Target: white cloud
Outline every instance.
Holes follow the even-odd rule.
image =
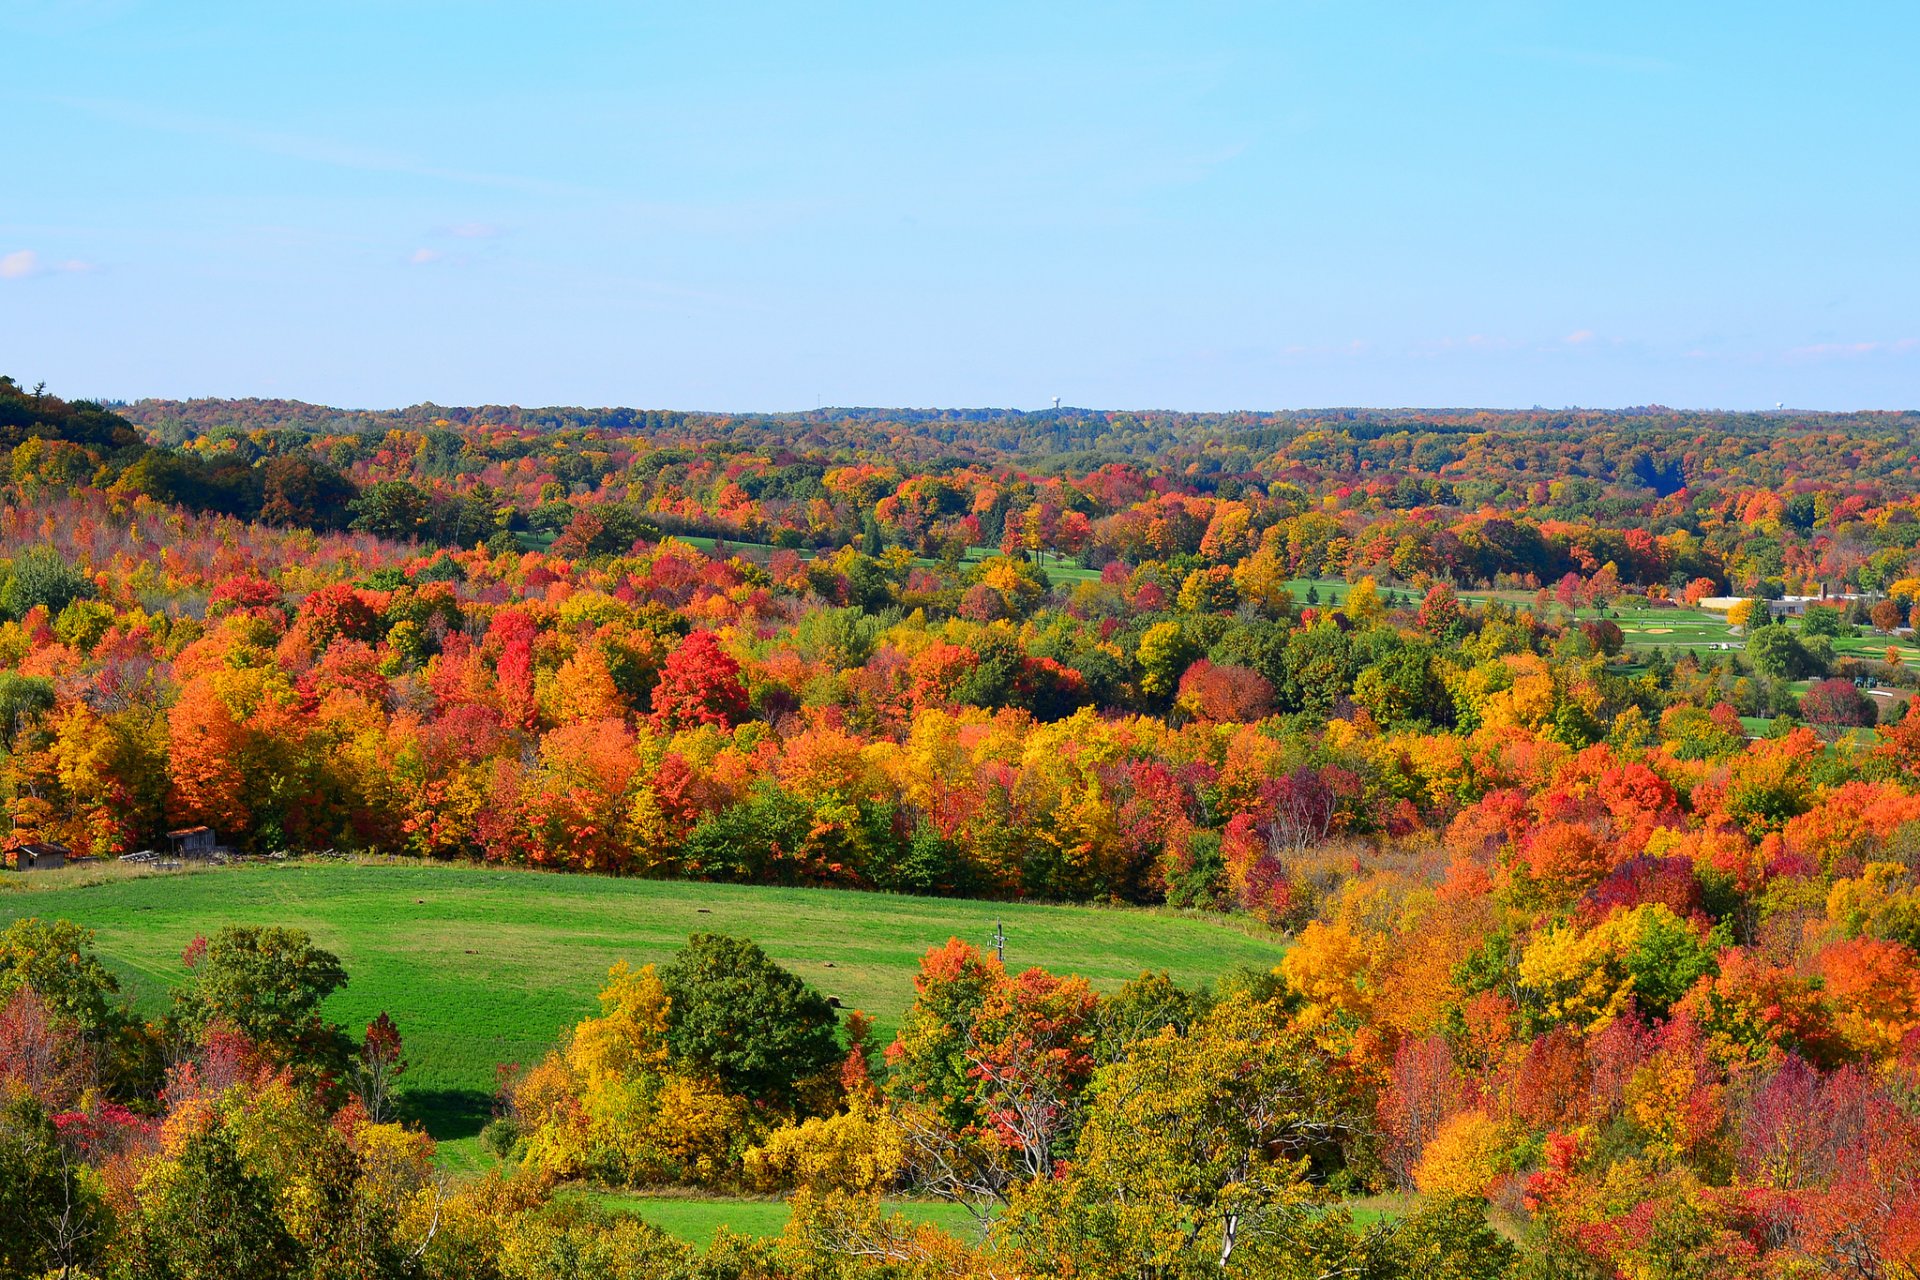
[[[440,260],[443,255],[437,250],[423,247],[415,250],[409,257],[408,261],[415,265],[424,265]]]
[[[1592,329],[1581,329],[1568,334],[1564,340],[1567,345],[1583,345],[1593,342],[1597,336]]]
[[[20,279],[49,273],[74,274],[90,273],[98,269],[98,264],[82,259],[67,259],[51,264],[43,263],[35,250],[19,250],[0,257],[0,279]]]
[[[457,224],[449,227],[447,233],[452,237],[464,239],[489,239],[500,235],[500,228],[490,223],[471,221]]]

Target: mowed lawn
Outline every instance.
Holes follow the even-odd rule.
[[[173,873],[122,874],[118,867],[0,876],[0,925],[24,916],[67,917],[95,931],[98,949],[144,1012],[159,1012],[184,973],[178,957],[194,936],[232,923],[299,927],[342,957],[351,982],[328,1003],[327,1014],[357,1031],[382,1010],[399,1023],[411,1065],[404,1082],[411,1110],[437,1138],[461,1141],[448,1155],[461,1164],[473,1158],[470,1140],[487,1119],[498,1063],[533,1062],[582,1016],[597,1010],[596,993],[612,963],[667,962],[691,932],[714,931],[749,937],[823,992],[874,1016],[886,1039],[913,998],[912,980],[922,953],[956,935],[985,947],[998,920],[1005,923],[1008,964],[1081,974],[1107,991],[1145,970],[1165,970],[1184,983],[1202,982],[1238,965],[1272,966],[1283,952],[1282,940],[1195,914],[1085,906],[1041,906],[819,890],[632,880],[456,866],[299,862]]]

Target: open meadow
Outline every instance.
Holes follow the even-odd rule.
[[[612,963],[666,962],[691,933],[710,931],[748,937],[824,993],[872,1015],[884,1040],[913,997],[913,976],[922,953],[956,935],[985,947],[998,921],[1005,925],[1008,964],[1082,975],[1109,991],[1144,970],[1166,970],[1183,983],[1205,980],[1235,966],[1276,964],[1282,942],[1213,918],[1159,910],[1013,904],[824,890],[649,881],[433,865],[294,862],[188,872],[135,874],[81,867],[0,880],[0,925],[25,916],[67,917],[95,931],[99,952],[143,1012],[158,1013],[185,974],[179,955],[193,938],[229,924],[271,924],[303,929],[341,958],[351,978],[325,1012],[356,1032],[382,1010],[396,1019],[412,1064],[403,1081],[408,1107],[444,1143],[455,1166],[476,1159],[472,1138],[488,1118],[497,1064],[535,1060],[596,1004],[595,996]]]

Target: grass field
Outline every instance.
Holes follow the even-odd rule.
[[[792,1214],[785,1200],[760,1198],[693,1197],[602,1192],[589,1194],[605,1208],[631,1212],[677,1238],[704,1249],[723,1226],[737,1235],[765,1238],[780,1234]],[[886,1209],[915,1221],[932,1224],[962,1238],[974,1238],[977,1219],[962,1206],[948,1202],[907,1200],[887,1203]]]
[[[1670,608],[1608,608],[1603,614],[1621,626],[1629,650],[1688,649],[1711,651],[1716,644],[1744,649],[1744,634],[1729,626],[1723,613],[1677,605]],[[1890,646],[1899,651],[1905,663],[1920,663],[1920,647],[1911,638],[1892,638],[1863,628],[1860,636],[1835,639],[1834,650],[1840,656],[1879,660]],[[1308,588],[1315,588],[1322,603],[1334,597],[1344,604],[1353,586],[1343,580],[1301,578],[1286,583],[1297,604],[1305,602]],[[1458,593],[1463,602],[1480,603],[1496,598],[1521,607],[1531,607],[1534,597],[1532,592],[1465,590]],[[1379,588],[1383,595],[1396,591],[1417,601],[1420,593],[1412,587],[1383,583]],[[1580,619],[1595,617],[1595,610],[1582,608]],[[1796,619],[1788,624],[1798,630],[1800,624]]]
[[[685,1242],[705,1249],[722,1226],[739,1235],[765,1238],[780,1234],[790,1218],[790,1206],[783,1200],[758,1198],[693,1197],[609,1192],[585,1192],[607,1209],[631,1212]],[[962,1206],[947,1202],[907,1200],[888,1203],[885,1208],[919,1222],[929,1223],[963,1239],[974,1239],[978,1220]],[[1356,1226],[1363,1229],[1395,1221],[1412,1213],[1419,1207],[1418,1197],[1406,1192],[1350,1199],[1344,1202]]]
[[[533,1061],[582,1015],[596,1009],[595,994],[614,961],[666,961],[690,933],[712,930],[750,937],[820,990],[873,1015],[886,1038],[909,1003],[919,955],[956,935],[984,945],[997,920],[1005,921],[1009,964],[1078,973],[1107,990],[1150,968],[1193,983],[1240,964],[1272,965],[1283,943],[1193,913],[1007,904],[833,891],[644,881],[411,863],[374,865],[327,862],[142,874],[84,866],[0,880],[0,924],[28,915],[69,918],[95,931],[100,952],[144,1012],[158,1012],[183,972],[177,957],[194,936],[233,923],[297,926],[342,957],[351,979],[326,1012],[357,1031],[382,1009],[396,1018],[408,1045],[407,1106],[440,1139],[454,1167],[479,1159],[473,1137],[487,1118],[497,1063]]]

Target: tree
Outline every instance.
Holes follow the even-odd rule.
[[[1920,956],[1902,942],[1867,938],[1855,938],[1832,942],[1819,953],[1817,963],[1836,1014],[1836,1025],[1842,1036],[1862,1055],[1874,1060],[1891,1057],[1910,1033],[1920,1028]]]
[[[1180,679],[1176,704],[1182,710],[1200,720],[1218,723],[1248,722],[1262,719],[1271,709],[1273,691],[1271,684],[1257,673],[1245,667],[1214,664],[1204,657],[1193,663]]]
[[[57,704],[55,683],[48,677],[23,675],[14,671],[2,671],[0,675],[0,747],[10,751],[20,744],[29,728]]]
[[[1437,672],[1434,653],[1427,644],[1410,644],[1393,646],[1358,674],[1353,687],[1353,696],[1382,726],[1392,728],[1428,725],[1442,728],[1452,723],[1455,711],[1445,683]]]
[[[1284,709],[1305,711],[1324,716],[1330,713],[1338,701],[1350,691],[1356,668],[1354,652],[1346,633],[1333,623],[1320,623],[1291,633],[1282,659],[1283,677],[1276,682],[1280,705]]]
[[[694,631],[668,656],[652,695],[653,721],[665,729],[677,729],[712,723],[726,729],[746,719],[750,709],[747,694],[739,679],[740,665],[720,648],[718,640],[710,631]]]
[[[35,607],[44,607],[51,616],[57,614],[74,600],[89,598],[93,593],[93,583],[88,577],[70,565],[51,545],[32,547],[14,560],[10,572],[0,587],[0,613],[17,618],[23,617]]]
[[[639,1280],[643,1277],[690,1276],[707,1272],[698,1266],[691,1248],[634,1215],[608,1212],[586,1198],[567,1198],[510,1217],[504,1225],[499,1252],[499,1276],[504,1280]],[[746,1275],[742,1270],[727,1274]]]
[[[1413,1170],[1413,1182],[1425,1195],[1477,1199],[1484,1197],[1507,1143],[1497,1124],[1482,1111],[1474,1110],[1459,1113],[1444,1123],[1424,1149]]]
[[[1422,631],[1438,640],[1453,640],[1464,622],[1462,609],[1451,587],[1441,582],[1430,588],[1423,600],[1416,618],[1416,625]]]
[[[397,1080],[408,1069],[401,1035],[389,1015],[383,1011],[367,1026],[356,1068],[357,1095],[370,1120],[375,1123],[388,1123],[394,1119],[395,1102],[394,1091]]]
[[[171,1158],[149,1162],[135,1191],[138,1206],[122,1222],[126,1239],[115,1247],[128,1264],[125,1274],[147,1280],[279,1280],[304,1274],[307,1252],[284,1225],[273,1183],[246,1160],[235,1134],[216,1118],[207,1118],[186,1135]]]
[[[1445,1038],[1437,1036],[1423,1038],[1405,1037],[1396,1049],[1386,1089],[1382,1093],[1377,1110],[1381,1130],[1386,1140],[1384,1157],[1390,1171],[1402,1187],[1413,1186],[1414,1167],[1424,1150],[1452,1117],[1467,1109],[1472,1092],[1456,1070],[1453,1057]]]
[[[966,1054],[985,1122],[998,1139],[1018,1157],[1028,1177],[1050,1176],[1057,1146],[1073,1124],[1075,1099],[1093,1071],[1092,1020],[1097,1001],[1084,978],[1058,978],[1037,967],[1015,976],[989,993],[983,1004]]]
[[[1842,730],[1859,727],[1871,728],[1878,722],[1878,706],[1848,679],[1834,678],[1815,683],[1801,699],[1801,713],[1804,719],[1830,737],[1835,736]]]
[[[895,1043],[887,1049],[889,1093],[897,1100],[929,1108],[946,1128],[960,1131],[980,1121],[966,1055],[988,997],[1007,982],[1002,962],[955,937],[943,946],[932,948],[923,956],[915,979],[916,999],[903,1018]]]
[[[117,1010],[111,1002],[120,988],[115,975],[95,956],[92,932],[66,920],[47,921],[32,916],[14,922],[0,933],[0,1002],[24,990],[31,990],[57,1019],[93,1038],[117,1025]]]
[[[1814,672],[1820,666],[1815,656],[1785,624],[1753,627],[1746,648],[1747,656],[1756,671],[1776,679],[1795,680]]]
[[[1071,1167],[1060,1177],[1034,1180],[1018,1188],[999,1228],[1007,1246],[1036,1274],[1100,1277],[1186,1275],[1227,1267],[1241,1249],[1297,1228],[1312,1215],[1314,1194],[1305,1176],[1309,1155],[1337,1144],[1354,1129],[1336,1072],[1307,1036],[1289,1027],[1279,1007],[1238,997],[1227,1000],[1184,1037],[1170,1031],[1136,1044],[1126,1059],[1100,1070]]]
[[[1198,649],[1178,622],[1166,621],[1151,626],[1142,635],[1135,655],[1142,671],[1141,687],[1144,692],[1156,698],[1164,698],[1175,694],[1179,678],[1198,654]]]
[[[307,455],[278,455],[263,463],[261,521],[270,525],[291,525],[319,529],[341,529],[358,492],[351,480],[330,464]]]
[[[179,821],[202,823],[233,829],[245,827],[252,814],[247,803],[247,780],[240,757],[247,734],[218,692],[212,675],[197,675],[186,683],[168,714],[168,816]]]
[[[1825,636],[1835,639],[1845,635],[1856,634],[1850,627],[1841,608],[1815,605],[1805,609],[1802,619],[1802,633],[1811,636]]]
[[[752,1099],[783,1105],[792,1103],[797,1083],[828,1070],[839,1061],[835,1016],[826,998],[770,959],[754,942],[716,934],[695,934],[661,975],[671,1002],[666,1041],[676,1062],[711,1075],[727,1089]]]
[[[1361,577],[1349,592],[1345,613],[1363,627],[1374,625],[1384,617],[1386,607],[1380,596],[1375,580],[1371,577]]]
[[[0,1097],[22,1092],[52,1110],[67,1110],[91,1082],[88,1058],[76,1030],[52,1017],[45,1002],[33,990],[22,988],[0,1005]]]
[[[1518,1252],[1512,1243],[1489,1226],[1484,1205],[1473,1198],[1445,1198],[1426,1202],[1420,1209],[1400,1222],[1388,1238],[1387,1254],[1392,1268],[1387,1274],[1422,1280],[1504,1280],[1512,1271]]]
[[[314,946],[306,931],[281,927],[227,926],[201,947],[189,948],[193,981],[176,993],[175,1015],[187,1030],[201,1037],[221,1025],[240,1033],[277,1063],[343,1075],[352,1049],[340,1027],[322,1020],[319,1008],[329,996],[346,985],[347,975],[336,955]]]
[[[111,1215],[99,1197],[97,1178],[87,1177],[40,1104],[30,1096],[12,1095],[0,1109],[0,1275],[14,1277],[91,1275],[111,1225]]]
[[[379,536],[399,540],[419,538],[425,531],[432,511],[427,494],[413,484],[399,479],[373,484],[351,503],[352,527]]]

